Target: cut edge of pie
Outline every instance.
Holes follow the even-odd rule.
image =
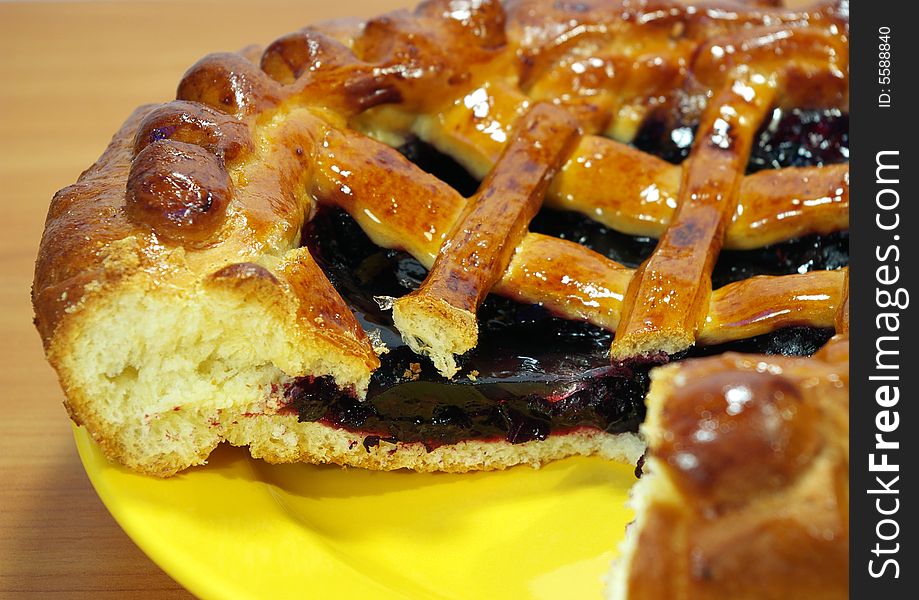
[[[630,490],[630,504],[636,513],[607,578],[607,599],[704,598],[749,597],[752,589],[756,598],[844,598],[848,596],[848,520],[849,420],[848,334],[836,335],[812,358],[726,354],[672,364],[655,370],[648,400],[648,415],[641,429],[649,444],[640,481]]]

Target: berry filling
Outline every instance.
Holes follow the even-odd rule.
[[[785,110],[776,107],[772,113],[762,124],[756,136],[747,169],[747,173],[773,168],[816,166],[847,162],[849,158],[849,115],[837,109],[813,110],[797,109]],[[667,125],[668,118],[652,119],[645,123],[634,140],[634,146],[674,164],[680,163],[688,157],[695,136],[696,126],[686,124],[673,127]]]
[[[321,211],[305,229],[304,241],[337,290],[350,305],[364,328],[388,346],[389,352],[380,357],[382,363],[371,379],[367,401],[358,403],[351,395],[339,392],[326,378],[297,380],[286,392],[302,421],[320,421],[341,428],[405,442],[422,442],[431,447],[469,439],[503,439],[518,443],[584,427],[615,432],[636,430],[644,415],[643,399],[648,386],[647,373],[650,365],[633,368],[612,367],[607,354],[612,334],[590,325],[556,318],[543,308],[490,296],[479,310],[479,346],[459,359],[462,370],[452,381],[442,378],[427,360],[413,353],[403,342],[390,317],[373,298],[377,295],[400,297],[421,284],[427,271],[408,254],[376,247],[347,214],[339,211]]]
[[[479,310],[479,346],[458,359],[462,371],[451,381],[440,376],[428,360],[411,352],[393,325],[390,313],[380,308],[373,296],[401,297],[421,284],[427,271],[407,253],[376,247],[346,213],[325,208],[304,228],[304,243],[368,332],[389,348],[372,378],[365,402],[340,389],[327,377],[301,377],[286,388],[285,395],[301,421],[316,421],[364,435],[367,450],[383,441],[423,443],[429,449],[466,440],[504,440],[516,444],[581,429],[615,432],[636,431],[644,416],[649,369],[661,362],[728,351],[802,355],[812,354],[832,335],[833,331],[798,326],[722,346],[694,349],[675,357],[659,356],[642,364],[612,366],[607,355],[613,334],[591,325],[560,319],[539,306],[523,305],[490,295]],[[787,115],[778,110],[760,131],[760,145],[751,158],[750,169],[842,161],[847,159],[847,116],[829,111],[791,111]],[[848,265],[848,234],[843,232],[825,236],[809,236],[758,250],[722,252],[712,278],[715,287],[760,274],[789,274]],[[653,251],[656,240],[620,234],[575,213],[544,210],[530,224],[533,231],[573,240],[624,264],[635,267]],[[409,159],[469,196],[479,184],[452,159],[416,140],[400,149]],[[664,158],[679,159],[665,142],[692,136],[692,130],[666,132],[658,121],[645,127],[635,144]]]
[[[635,431],[643,418],[649,368],[668,358],[630,367],[612,367],[607,356],[612,334],[591,325],[557,318],[543,308],[490,296],[479,310],[479,346],[459,359],[463,370],[451,381],[440,377],[429,361],[414,354],[403,342],[390,317],[374,300],[374,295],[400,296],[419,286],[427,271],[408,254],[376,247],[349,216],[341,211],[321,211],[304,231],[305,243],[366,330],[389,347],[371,381],[366,402],[341,391],[327,378],[300,378],[285,391],[301,421],[317,421],[367,435],[371,445],[381,440],[424,443],[428,448],[474,439],[503,440],[518,443],[585,428],[614,432]],[[768,262],[772,272],[793,272],[815,268],[815,246],[831,257],[845,257],[845,237],[832,240],[801,240],[772,249],[750,251],[750,260],[744,261],[740,251],[726,267],[719,266],[719,277],[725,280],[762,272],[756,262]],[[815,352],[833,332],[801,326],[722,346],[692,349],[686,357],[730,350],[805,355]],[[570,214],[541,215],[540,221],[564,226],[567,234],[580,228],[570,226]],[[584,217],[578,227],[588,230],[597,226]],[[614,243],[611,248],[618,252],[623,246]],[[576,238],[587,246],[589,238]],[[765,261],[770,256],[781,261]]]

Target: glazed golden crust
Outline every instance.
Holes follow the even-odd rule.
[[[61,190],[52,198],[36,263],[32,296],[36,315],[36,325],[47,350],[57,326],[64,316],[67,309],[79,305],[86,285],[89,281],[114,280],[125,274],[128,265],[110,264],[106,270],[96,254],[100,249],[136,234],[138,228],[129,222],[124,211],[124,188],[130,166],[130,148],[133,142],[133,135],[143,117],[153,109],[153,105],[139,108],[129,117],[98,161],[83,173],[77,183]]]
[[[224,166],[213,162],[214,154],[200,161],[202,147],[182,142],[174,143],[185,156],[149,163],[144,152],[162,146],[160,141],[143,146],[136,137],[152,128],[150,116],[168,119],[172,116],[145,106],[132,115],[96,164],[84,173],[76,184],[58,192],[53,199],[36,266],[33,294],[37,325],[49,350],[60,322],[73,320],[85,301],[84,296],[117,292],[119,286],[136,286],[138,277],[147,277],[156,286],[189,285],[197,280],[244,281],[250,273],[244,269],[227,269],[231,266],[272,262],[285,285],[272,278],[281,294],[288,295],[311,316],[310,332],[330,337],[345,353],[362,356],[368,370],[379,364],[362,329],[308,253],[293,246],[280,257],[273,256],[272,235],[280,228],[292,240],[299,239],[299,229],[292,228],[291,215],[305,211],[290,191],[287,203],[259,185],[266,180],[265,187],[291,177],[282,161],[256,163],[251,157],[229,172],[252,183],[242,194],[238,189],[233,196],[233,214],[227,214],[226,202],[211,202],[205,220],[184,217],[184,221],[171,220],[169,212],[196,211],[201,200],[200,188],[213,187],[210,170],[224,172]],[[131,180],[131,172],[148,167],[158,173]],[[220,227],[220,244],[206,244],[207,236],[215,236],[215,227]],[[224,219],[215,224],[210,214],[219,208]],[[183,129],[164,126],[177,137],[182,137]],[[188,187],[161,182],[170,176]],[[256,210],[245,211],[246,204],[260,204]],[[141,199],[132,199],[132,192],[141,190]],[[147,207],[131,209],[132,204],[147,203]],[[175,247],[176,238],[188,246]],[[217,184],[231,186],[224,177]],[[127,188],[132,182],[138,189]],[[194,196],[191,203],[184,196]]]
[[[838,335],[814,358],[803,359],[729,354],[675,364],[655,371],[648,401],[649,415],[642,430],[649,443],[644,477],[635,493],[637,517],[625,554],[611,576],[610,599],[665,599],[751,598],[762,599],[846,598],[848,591],[848,338]]]
[[[207,55],[184,74],[174,102],[138,109],[96,164],[53,199],[36,266],[33,296],[37,322],[50,360],[60,374],[74,420],[85,423],[111,456],[141,470],[165,475],[199,461],[233,429],[210,426],[244,414],[277,415],[275,388],[294,377],[331,376],[360,397],[380,360],[356,319],[299,240],[303,225],[322,205],[343,208],[381,246],[407,251],[428,268],[461,264],[467,287],[452,300],[439,293],[425,299],[463,311],[460,327],[474,327],[473,310],[490,291],[611,330],[634,331],[649,268],[635,272],[575,243],[527,232],[528,221],[542,203],[577,210],[626,233],[664,236],[651,277],[682,230],[705,231],[685,246],[699,255],[693,261],[674,263],[674,273],[691,263],[694,274],[671,290],[687,307],[678,333],[663,341],[648,338],[617,357],[744,338],[791,324],[833,326],[844,295],[844,276],[837,272],[753,279],[712,291],[707,279],[719,247],[755,247],[809,233],[838,231],[847,227],[848,171],[844,165],[741,175],[755,123],[770,105],[847,108],[847,14],[832,2],[800,12],[742,2],[714,2],[693,7],[670,1],[556,3],[429,0],[413,12],[401,11],[363,23],[341,22],[295,32],[260,50]],[[719,135],[720,105],[734,107],[738,96],[753,107],[730,125],[738,153],[704,147],[679,168],[624,145],[651,113],[689,122],[702,118],[706,139]],[[389,146],[411,134],[430,142],[487,180],[478,197],[469,202],[440,180],[422,172]],[[507,219],[484,237],[508,236],[507,244],[485,260],[468,262],[444,241],[463,238],[463,226],[489,224],[491,214]],[[553,136],[542,149],[514,145],[528,114],[551,114]],[[517,211],[494,213],[493,190],[521,195]],[[532,168],[531,179],[513,176],[520,190],[505,182],[507,164]],[[724,196],[724,203],[706,207],[690,198],[701,192]],[[724,171],[719,186],[704,173],[710,166]],[[710,89],[731,97],[722,103],[706,101]],[[736,81],[758,88],[751,102]],[[158,449],[144,448],[138,439],[162,441]],[[763,71],[779,80],[745,80]],[[338,462],[364,464],[357,453]],[[176,443],[187,429],[195,443]]]
[[[712,295],[709,312],[700,330],[697,340],[702,346],[749,338],[785,327],[804,324],[821,328],[835,328],[837,332],[843,333],[838,317],[838,311],[847,298],[847,268],[836,271],[819,271],[782,277],[759,276],[733,283],[716,290]]]

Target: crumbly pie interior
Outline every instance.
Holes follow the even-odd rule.
[[[844,515],[847,349],[848,105],[848,2],[836,1],[793,10],[769,1],[569,0],[430,0],[415,8],[364,21],[342,20],[302,29],[261,48],[209,55],[187,70],[171,103],[141,107],[131,115],[98,161],[52,200],[36,267],[33,297],[38,329],[66,394],[68,410],[111,458],[142,472],[165,476],[201,462],[224,440],[267,460],[459,472],[540,463],[580,453],[636,462],[648,446],[646,475],[636,497],[641,512],[610,590],[615,598],[750,597],[735,581],[742,562],[717,557],[735,539],[710,533],[723,527],[743,535],[787,529],[755,547],[779,558],[759,563],[763,577],[805,551],[821,553],[812,582],[840,576],[848,533],[843,518],[800,532],[811,510],[768,517],[783,501],[794,507],[818,501]],[[663,546],[677,549],[649,581],[635,574]],[[809,355],[836,334],[815,358],[722,354],[728,349]],[[768,596],[836,597],[816,584]],[[731,413],[699,418],[724,399]],[[744,448],[750,460],[738,463],[731,448]]]

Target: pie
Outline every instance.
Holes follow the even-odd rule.
[[[365,21],[341,20],[302,29],[261,48],[208,55],[185,72],[172,103],[139,107],[127,120],[98,161],[52,200],[37,262],[33,294],[38,329],[67,396],[66,407],[111,458],[143,473],[166,476],[201,462],[224,440],[271,462],[335,463],[370,468],[461,472],[531,464],[582,454],[638,462],[648,448],[626,555],[611,581],[613,598],[747,597],[739,586],[761,581],[763,597],[835,597],[845,584],[847,448],[848,2],[834,1],[791,10],[766,0],[556,0],[428,0],[418,7]],[[770,572],[801,555],[798,592],[768,582]],[[679,549],[641,574],[664,547]],[[756,537],[746,550],[724,552]]]

